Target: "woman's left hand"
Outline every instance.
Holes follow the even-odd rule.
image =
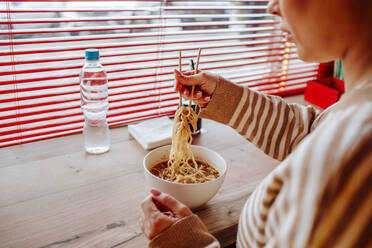
[[[188,216],[192,214],[191,210],[186,206],[171,196],[165,193],[163,193],[155,189],[151,189],[151,193],[141,204],[142,212],[139,220],[141,229],[148,239],[152,239],[161,232],[163,231],[182,218]]]

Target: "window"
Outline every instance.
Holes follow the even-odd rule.
[[[83,117],[80,108],[80,95],[78,74],[84,62],[84,50],[88,48],[99,48],[101,55],[101,61],[108,72],[109,82],[109,106],[108,121],[111,126],[120,125],[140,120],[174,113],[178,102],[178,96],[173,89],[173,69],[178,67],[178,50],[183,50],[183,70],[189,69],[189,59],[195,58],[199,48],[203,48],[200,64],[200,69],[219,73],[237,83],[271,94],[285,95],[304,91],[305,82],[316,77],[317,64],[306,64],[298,59],[294,45],[287,42],[278,28],[278,19],[266,13],[267,0],[227,1],[114,1],[4,1],[0,5],[0,147],[28,142],[80,132],[83,124]]]

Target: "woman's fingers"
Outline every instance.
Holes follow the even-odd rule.
[[[141,204],[142,211],[144,212],[145,216],[146,217],[154,212],[158,211],[154,203],[153,203],[151,195],[150,195],[144,199]]]
[[[186,75],[189,73],[185,73],[179,72],[179,71],[175,69],[174,72],[176,80],[177,81],[183,85],[189,86],[196,85],[201,85],[202,81],[202,74],[200,73],[193,75],[194,74]]]
[[[196,91],[194,94],[193,101],[198,105],[201,107],[206,107],[209,102],[210,102],[211,96],[204,94],[201,92]],[[185,88],[183,89],[182,90],[182,97],[188,100],[190,99],[190,93],[189,89]]]
[[[176,92],[181,92],[182,86],[179,82],[175,81],[175,87],[174,88]]]
[[[189,98],[190,96],[190,92],[187,88],[183,88],[182,90],[182,94],[185,98]]]
[[[167,194],[159,192],[161,193],[159,194],[154,194],[150,191],[153,195],[154,200],[155,199],[166,208],[170,209],[171,211],[175,213],[175,211],[179,208],[179,204],[180,204],[176,199],[171,196]]]
[[[210,99],[211,101],[211,96],[207,95],[204,95],[202,99],[203,102],[205,103],[209,103]]]
[[[200,99],[203,95],[204,94],[200,91],[195,91],[194,93],[194,97],[192,98],[196,99]]]
[[[167,211],[163,213],[159,210],[154,202],[153,196],[149,195],[141,204],[142,211],[139,222],[142,232],[146,235],[148,239],[152,239],[158,234],[164,230],[177,221],[177,218],[173,217],[172,212]]]
[[[182,203],[177,200],[171,196],[165,193],[159,192],[161,191],[155,191],[151,190],[150,192],[152,193],[154,199],[156,199],[158,201],[167,208],[168,208],[178,217],[182,218],[192,214],[191,210],[186,206]]]
[[[212,95],[214,91],[216,88],[217,83],[219,79],[218,75],[212,73],[202,72],[195,74],[192,73],[194,72],[184,72],[184,73],[177,71],[179,70],[174,70],[175,78],[175,84],[176,91],[181,92],[182,92],[181,89],[188,88],[190,91],[193,85],[195,88],[200,90],[205,94]]]
[[[197,72],[196,74],[194,70],[191,71],[182,71],[182,74],[188,76],[197,74]],[[200,70],[197,71],[200,72]]]
[[[197,99],[205,99],[207,97],[211,98],[210,97],[210,96],[204,93],[200,90],[195,89],[194,92],[193,98],[194,100]],[[187,98],[187,99],[191,97],[191,90],[189,88],[185,87],[184,87],[179,91],[181,92],[183,97]]]
[[[163,193],[155,189],[150,190],[151,193],[152,194],[145,198],[141,204],[142,211],[140,216],[139,223],[141,229],[148,239],[152,239],[161,232],[166,229],[173,224],[179,219],[192,214],[191,210],[168,194]]]
[[[161,193],[162,192],[154,188],[151,188],[150,193],[154,196],[159,196]]]

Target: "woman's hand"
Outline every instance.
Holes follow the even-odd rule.
[[[201,107],[206,107],[209,102],[214,91],[216,87],[218,79],[218,75],[201,71],[199,70],[197,74],[194,75],[194,72],[192,71],[182,73],[177,70],[174,70],[175,77],[176,83],[176,91],[181,93],[184,98],[188,99],[190,98],[192,86],[195,85],[193,100],[195,103]]]
[[[192,214],[191,210],[186,206],[171,196],[165,193],[163,193],[155,189],[151,189],[151,193],[141,204],[142,212],[139,220],[141,229],[148,239],[152,239],[161,232],[163,231],[182,218],[188,216]]]

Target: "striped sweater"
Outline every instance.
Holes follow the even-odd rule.
[[[372,88],[371,84],[344,94],[339,102],[321,113],[311,107],[287,103],[279,97],[266,95],[234,84],[220,77],[215,91],[207,108],[202,110],[201,116],[226,124],[232,127],[249,141],[253,143],[271,157],[283,161],[261,183],[248,199],[243,209],[240,217],[236,247],[372,247]],[[172,240],[177,239],[177,247],[219,247],[218,241],[212,237],[195,214],[181,220],[153,239],[150,243],[149,247],[171,247]],[[189,230],[193,230],[190,236]]]

